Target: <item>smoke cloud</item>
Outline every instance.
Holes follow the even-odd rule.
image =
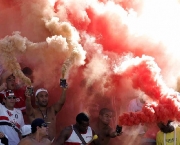
[[[89,114],[93,123],[100,109],[106,107],[114,110],[115,114],[112,123],[113,128],[119,123],[125,125],[133,125],[141,123],[155,123],[158,121],[165,121],[169,119],[175,119],[179,121],[178,107],[179,103],[177,93],[179,86],[178,80],[179,76],[180,59],[179,58],[180,20],[179,16],[180,12],[180,5],[178,0],[110,0],[42,0],[14,0],[8,1],[0,0],[0,7],[1,11],[0,16],[0,66],[4,69],[13,72],[17,78],[29,85],[33,85],[36,90],[39,87],[44,87],[48,89],[50,96],[49,105],[56,102],[61,92],[59,86],[59,78],[66,78],[69,86],[65,105],[58,115],[58,121],[60,125],[58,132],[64,127],[75,122],[75,117],[77,113],[85,111]],[[138,97],[138,90],[143,92],[148,96],[147,103],[143,108],[142,112],[134,113],[126,113],[128,104],[131,99]],[[34,79],[33,83],[21,73],[21,69],[25,66],[32,68]],[[113,143],[113,145],[117,144],[121,141],[118,139],[117,143]],[[72,112],[68,116],[66,112]]]

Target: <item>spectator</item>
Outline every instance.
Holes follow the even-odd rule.
[[[114,138],[118,136],[122,133],[120,127],[116,129],[120,129],[119,131],[111,128],[110,125],[110,121],[111,123],[113,113],[110,109],[104,108],[99,111],[99,116],[97,124],[94,127],[96,134],[97,132],[98,138],[99,139],[95,140],[95,144],[98,145],[108,145],[111,138]]]
[[[157,134],[156,139],[156,145],[176,145],[180,144],[180,127],[175,127],[175,125],[173,125],[173,122],[169,120],[167,123],[160,122],[157,124],[160,130]]]
[[[39,108],[34,108],[31,103],[31,97],[28,91],[26,93],[26,102],[27,114],[31,123],[35,118],[41,118],[45,120],[46,122],[50,122],[49,127],[49,139],[52,140],[55,138],[56,134],[56,116],[59,111],[60,111],[63,106],[65,102],[66,96],[66,92],[67,88],[65,86],[63,89],[62,87],[62,92],[61,96],[60,96],[58,101],[54,104],[52,106],[48,107],[48,99],[49,95],[47,90],[43,88],[38,89],[35,94],[36,103],[38,107]]]
[[[11,74],[7,76],[6,72],[7,73],[6,71],[4,75],[3,73],[4,77],[2,78],[6,81],[0,86],[3,87],[3,91],[0,92],[0,103],[2,103],[3,98],[4,94],[6,91],[7,90],[12,90],[14,93],[16,97],[16,99],[15,108],[20,109],[22,111],[24,119],[25,119],[25,123],[28,123],[28,119],[27,121],[26,117],[27,119],[26,114],[25,98],[25,87],[23,88],[24,87],[20,88],[16,88],[17,86],[15,79],[15,76],[12,74]]]
[[[20,139],[19,137],[21,133],[20,132],[20,128],[24,125],[24,121],[22,113],[20,110],[14,107],[15,106],[15,102],[16,98],[12,90],[7,90],[5,94],[3,100],[4,104],[3,106],[0,102],[0,131],[7,135],[8,139],[9,145],[17,145],[19,143]]]
[[[44,136],[48,135],[48,127],[44,120],[40,118],[36,118],[33,122],[32,120],[31,127],[31,132],[33,133],[28,136],[24,138],[20,141],[18,145],[50,145],[51,143],[49,139]]]
[[[53,145],[70,145],[77,144],[77,145],[84,144],[82,145],[89,144],[91,141],[91,144],[94,144],[93,139],[94,132],[89,125],[89,117],[84,113],[79,113],[76,117],[76,124],[69,126],[63,129],[60,134],[54,142]]]
[[[11,89],[14,90],[15,88],[15,81],[12,83],[9,82],[13,79],[10,78],[11,75],[12,77],[12,73],[8,71],[3,71],[2,76],[1,74],[0,85],[0,92],[2,92],[6,90],[6,89],[11,90]],[[2,103],[3,98],[3,94],[1,97],[0,95],[0,102]],[[8,82],[10,83],[7,83]]]

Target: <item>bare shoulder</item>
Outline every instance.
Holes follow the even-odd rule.
[[[30,138],[28,137],[26,137],[22,139],[21,140],[18,145],[32,145],[32,142]]]
[[[51,142],[48,138],[44,138],[43,141],[44,145],[50,145],[51,143]]]
[[[68,126],[66,127],[61,131],[68,133],[71,133],[72,131],[72,126]]]
[[[63,129],[55,140],[53,145],[56,144],[54,145],[61,144],[62,144],[68,139],[72,132],[72,126],[68,126]]]
[[[61,131],[60,136],[62,137],[63,135],[66,139],[71,135],[73,128],[72,130],[72,126],[68,126],[66,127]]]
[[[73,125],[72,127],[71,125],[64,128],[64,129],[68,130],[72,130]]]

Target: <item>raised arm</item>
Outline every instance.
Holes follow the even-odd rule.
[[[62,92],[60,97],[58,101],[52,106],[54,109],[56,115],[62,108],[65,102],[66,98],[66,92],[67,88],[62,88]]]
[[[34,117],[34,108],[32,107],[31,100],[31,95],[30,95],[28,90],[25,91],[26,101],[26,114],[29,116]]]

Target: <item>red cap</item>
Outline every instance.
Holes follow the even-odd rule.
[[[11,97],[15,96],[14,92],[11,90],[6,90],[4,96],[5,98],[9,96],[13,96]]]

